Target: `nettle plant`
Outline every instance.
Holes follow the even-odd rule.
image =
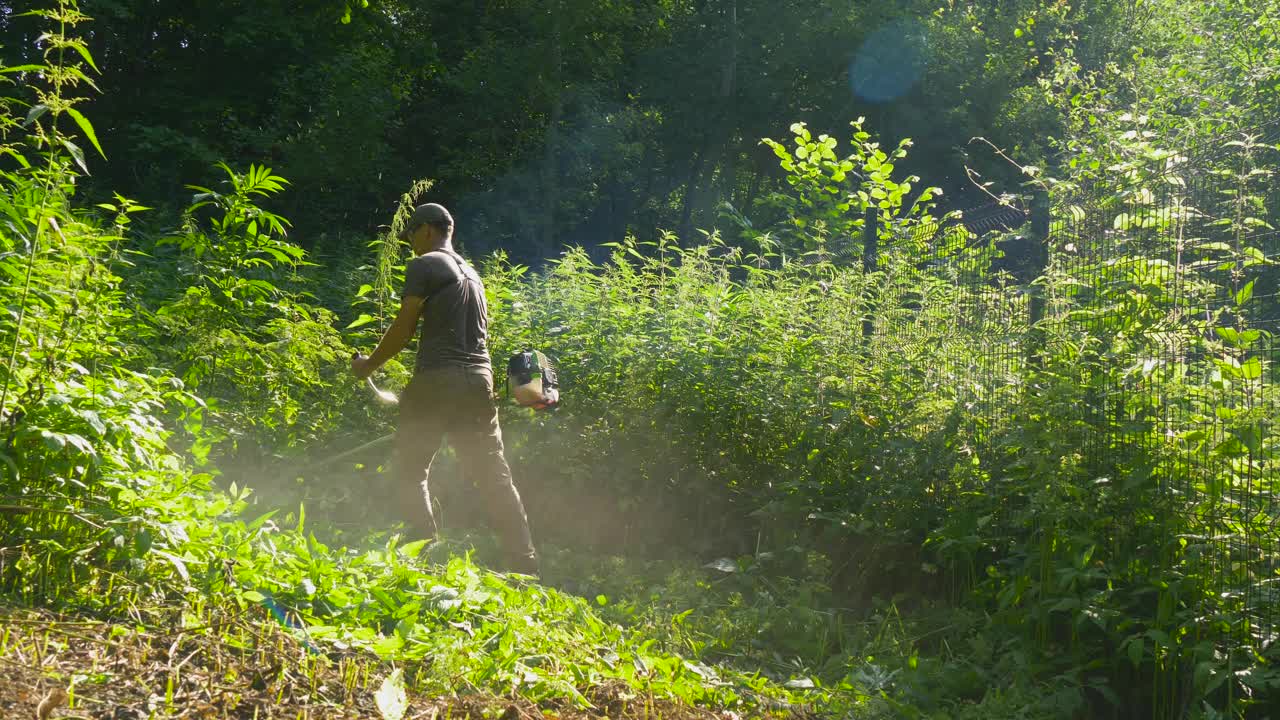
[[[1271,644],[1273,629],[1258,621],[1265,607],[1273,602],[1274,559],[1270,556],[1280,544],[1280,531],[1263,507],[1274,508],[1280,468],[1274,419],[1280,411],[1280,392],[1275,383],[1273,334],[1277,308],[1275,295],[1254,296],[1259,283],[1274,282],[1274,252],[1263,245],[1274,233],[1264,204],[1274,171],[1265,163],[1278,161],[1276,149],[1246,136],[1226,144],[1234,150],[1228,160],[1212,171],[1215,196],[1202,198],[1192,269],[1216,286],[1205,316],[1206,330],[1200,348],[1199,377],[1193,378],[1182,402],[1189,420],[1178,436],[1177,459],[1189,467],[1201,466],[1186,497],[1185,514],[1193,530],[1179,554],[1177,568],[1201,579],[1197,600],[1185,615],[1177,614],[1184,661],[1196,663],[1195,690],[1201,693],[1213,692],[1242,707],[1266,701],[1257,691],[1280,688],[1280,674],[1257,653]],[[1204,558],[1234,558],[1228,569],[1215,577]]]
[[[193,391],[208,399],[209,405],[188,406],[183,413],[185,428],[204,439],[191,448],[203,460],[214,443],[251,454],[292,447],[314,439],[342,420],[343,403],[354,396],[349,386],[333,385],[350,353],[334,326],[334,314],[306,300],[308,283],[300,271],[310,266],[302,249],[286,240],[287,221],[259,205],[284,189],[288,182],[264,167],[252,166],[242,174],[221,163],[225,189],[191,186],[197,193],[184,216],[180,234],[158,241],[157,253],[172,245],[179,251],[178,257],[162,257],[148,278],[159,291],[153,316],[159,341],[154,348],[157,364],[173,368]],[[190,283],[177,287],[156,274],[169,274],[172,262],[187,266]],[[209,424],[210,408],[220,421]]]
[[[1043,282],[1049,302],[1045,350],[1027,373],[1028,392],[1013,413],[1020,419],[997,438],[991,473],[1000,490],[972,496],[954,513],[983,518],[973,538],[992,560],[978,592],[997,608],[1006,626],[1026,628],[1039,645],[1089,683],[1130,677],[1145,696],[1119,697],[1112,688],[1098,691],[1122,704],[1143,703],[1155,717],[1182,717],[1202,701],[1244,707],[1275,679],[1255,650],[1266,646],[1265,629],[1254,622],[1273,576],[1263,548],[1277,546],[1277,533],[1266,514],[1248,510],[1274,503],[1274,418],[1280,399],[1271,380],[1269,333],[1252,319],[1274,312],[1274,299],[1254,297],[1254,289],[1271,263],[1261,241],[1269,230],[1261,200],[1270,171],[1258,163],[1265,148],[1248,138],[1229,145],[1237,151],[1206,169],[1155,146],[1149,135],[1131,134],[1129,160],[1115,163],[1122,187],[1092,188],[1085,206],[1065,206],[1054,229],[1071,243],[1058,246]],[[960,522],[936,531],[932,541],[940,547],[959,544]],[[1098,647],[1115,648],[1110,663],[1092,661]]]
[[[84,18],[69,1],[36,13],[54,28],[44,36],[44,64],[0,68],[0,79],[20,72],[36,97],[27,104],[13,97],[0,104],[0,126],[5,133],[0,153],[8,157],[0,176],[0,215],[6,231],[0,233],[0,306],[7,307],[13,322],[0,323],[5,362],[0,365],[0,485],[4,492],[0,521],[0,590],[27,602],[56,604],[97,581],[108,583],[138,569],[151,544],[139,541],[149,524],[130,499],[164,494],[179,462],[167,449],[160,408],[189,398],[163,369],[137,373],[128,366],[139,357],[135,317],[125,303],[120,274],[128,268],[121,249],[129,240],[131,217],[145,208],[121,196],[96,208],[110,214],[107,223],[72,204],[77,182],[88,167],[73,127],[97,147],[90,121],[75,109],[77,87],[92,84],[86,72],[94,63],[84,43],[69,34]]]
[[[369,348],[374,346],[394,318],[399,307],[401,290],[407,261],[412,254],[406,243],[397,237],[434,183],[431,179],[422,179],[415,182],[401,197],[389,228],[382,236],[367,243],[374,256],[372,263],[359,264],[354,271],[354,277],[369,278],[370,282],[361,282],[353,297],[348,297],[352,307],[359,315],[343,328],[350,343],[358,347]],[[390,376],[390,387],[399,387],[408,383],[412,362],[407,366],[397,359],[392,359],[381,372]],[[495,316],[490,322],[497,322],[500,318]]]
[[[187,187],[198,192],[184,214],[182,234],[162,241],[161,245],[173,243],[196,259],[200,280],[239,311],[245,303],[282,297],[283,292],[271,281],[279,277],[279,270],[291,270],[305,264],[303,250],[287,241],[287,220],[264,209],[257,204],[284,190],[289,181],[273,174],[270,168],[251,165],[246,173],[237,173],[222,162],[217,165],[226,175],[225,184],[230,187],[224,192],[193,185]],[[206,222],[199,220],[206,208],[212,210]]]

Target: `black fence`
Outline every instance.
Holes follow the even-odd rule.
[[[889,286],[877,294],[862,329],[870,352],[927,358],[916,371],[950,391],[972,420],[977,454],[1006,465],[1033,450],[999,445],[1013,427],[1054,427],[1060,461],[1045,482],[1062,483],[1081,511],[1110,516],[1089,518],[1096,546],[1078,569],[1089,577],[1128,581],[1131,595],[1150,602],[1143,621],[1126,630],[1123,619],[1098,620],[1131,635],[1116,651],[1134,658],[1135,681],[1149,684],[1156,716],[1179,717],[1192,694],[1216,693],[1229,709],[1252,693],[1250,673],[1280,648],[1280,501],[1280,393],[1275,332],[1280,321],[1280,193],[1272,169],[1280,166],[1280,130],[1275,127],[1174,154],[1139,146],[1132,161],[1097,170],[1097,181],[1046,188],[927,226],[891,227],[868,215],[865,265],[884,270]],[[1092,612],[1084,600],[1055,609],[1066,616]],[[1217,680],[1200,666],[1227,667],[1231,677]],[[912,248],[895,254],[881,248]]]

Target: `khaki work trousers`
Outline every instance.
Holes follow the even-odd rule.
[[[453,367],[419,369],[401,396],[399,422],[396,438],[396,463],[397,511],[410,527],[425,538],[434,538],[438,531],[432,509],[428,481],[431,464],[445,437],[456,453],[462,472],[483,495],[491,522],[500,537],[509,571],[537,574],[537,557],[532,542],[525,510],[504,455],[503,441],[493,394],[493,376],[489,369]]]

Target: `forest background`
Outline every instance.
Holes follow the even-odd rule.
[[[503,247],[518,262],[542,261],[571,246],[595,247],[661,227],[688,239],[719,225],[723,202],[748,210],[782,180],[773,153],[759,142],[798,121],[840,137],[850,120],[862,115],[888,147],[907,137],[916,144],[903,169],[943,189],[956,209],[987,201],[970,183],[965,167],[1015,190],[1018,172],[971,138],[983,136],[1026,165],[1064,161],[1063,72],[1106,75],[1110,91],[1172,47],[1194,43],[1188,29],[1168,26],[1167,8],[1157,2],[1033,3],[675,2],[383,2],[367,8],[334,1],[157,4],[106,0],[84,3],[86,44],[100,70],[98,93],[81,106],[106,141],[107,161],[96,163],[89,186],[176,211],[186,206],[185,185],[207,179],[214,162],[267,164],[293,184],[273,208],[294,222],[293,239],[306,248],[350,248],[387,221],[400,195],[415,179],[434,179],[433,196],[457,211],[463,241],[478,255]],[[22,66],[42,51],[35,40],[46,29],[14,3],[0,3],[4,60]]]

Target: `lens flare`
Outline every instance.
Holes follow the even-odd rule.
[[[929,49],[925,27],[916,20],[900,19],[889,23],[872,32],[864,41],[850,65],[849,82],[854,94],[867,101],[879,103],[891,101],[905,94],[919,81],[929,61]]]

